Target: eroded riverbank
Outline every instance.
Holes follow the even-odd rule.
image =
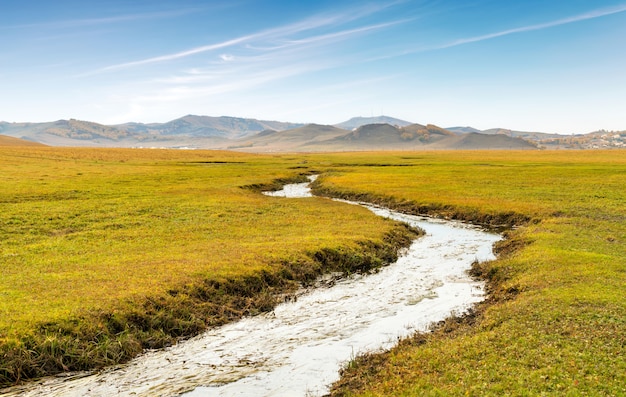
[[[430,323],[441,320],[454,312],[461,312],[483,298],[482,285],[467,276],[466,271],[475,260],[493,259],[491,247],[500,237],[467,225],[399,214],[385,209],[369,207],[375,213],[405,222],[425,230],[427,235],[417,240],[397,262],[369,276],[357,275],[335,282],[333,286],[300,291],[295,301],[279,305],[273,312],[210,330],[202,335],[163,350],[149,352],[127,364],[90,375],[86,374],[65,378],[50,378],[21,389],[16,395],[76,396],[81,395],[105,396],[112,395],[175,395],[190,391],[190,396],[258,396],[267,395],[278,396],[319,395],[328,391],[327,386],[337,378],[340,366],[358,353],[391,347],[400,338],[418,330],[425,330]],[[299,197],[308,195],[306,184],[288,187],[298,192]]]

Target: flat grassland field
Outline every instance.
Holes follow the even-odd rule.
[[[471,319],[454,319],[431,334],[408,339],[389,353],[358,358],[349,366],[332,392],[336,395],[514,395],[552,393],[575,395],[620,395],[626,393],[626,299],[626,153],[622,151],[482,151],[253,155],[234,152],[4,147],[0,154],[0,384],[70,369],[90,368],[126,360],[145,348],[162,346],[210,326],[270,308],[275,302],[272,293],[285,292],[331,268],[329,262],[351,263],[345,270],[379,264],[390,258],[389,250],[405,245],[412,232],[398,223],[378,218],[364,209],[320,198],[288,200],[261,195],[259,191],[287,181],[302,180],[304,172],[321,174],[315,188],[320,194],[363,199],[410,211],[468,220],[496,226],[516,224],[499,248],[499,258],[476,269],[489,282],[490,298]]]

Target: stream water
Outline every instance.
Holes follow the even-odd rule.
[[[183,396],[187,397],[210,396],[320,396],[328,392],[328,386],[337,379],[340,367],[360,353],[390,348],[400,339],[416,331],[425,331],[431,323],[439,321],[453,313],[461,313],[483,298],[482,284],[471,279],[466,273],[472,262],[493,259],[492,246],[501,237],[464,224],[401,214],[384,209],[366,206],[378,215],[399,220],[424,229],[427,234],[416,240],[397,262],[371,275],[356,275],[299,292],[295,301],[281,304],[272,312],[216,328],[166,349],[147,352],[129,363],[94,373],[83,373],[48,378],[0,393],[0,396]],[[285,186],[285,190],[268,195],[288,197],[311,197],[308,183]]]

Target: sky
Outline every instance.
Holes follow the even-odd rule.
[[[39,122],[73,118],[107,124],[130,122],[166,122],[186,115],[229,116],[304,123],[335,124],[356,116],[368,117],[382,114],[421,124],[435,124],[442,127],[469,126],[480,129],[497,128],[570,134],[600,130],[626,130],[626,0],[408,0],[370,1],[322,0],[309,1],[199,0],[0,0],[0,120],[11,122]]]

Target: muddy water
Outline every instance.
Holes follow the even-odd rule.
[[[417,240],[398,261],[374,274],[366,276],[356,275],[315,289],[299,291],[297,301],[279,305],[273,312],[217,328],[167,349],[148,352],[128,364],[93,374],[78,374],[63,378],[50,378],[16,391],[8,395],[37,396],[175,396],[183,394],[187,397],[206,396],[318,396],[328,392],[328,385],[337,379],[339,367],[357,354],[391,347],[400,338],[418,330],[426,330],[429,324],[440,320],[455,312],[462,312],[483,297],[482,285],[467,276],[466,271],[473,261],[493,259],[492,246],[500,237],[463,224],[403,215],[384,209],[367,207],[378,215],[400,220],[422,228],[428,233]],[[306,183],[286,187],[287,196],[307,197],[311,195]]]

